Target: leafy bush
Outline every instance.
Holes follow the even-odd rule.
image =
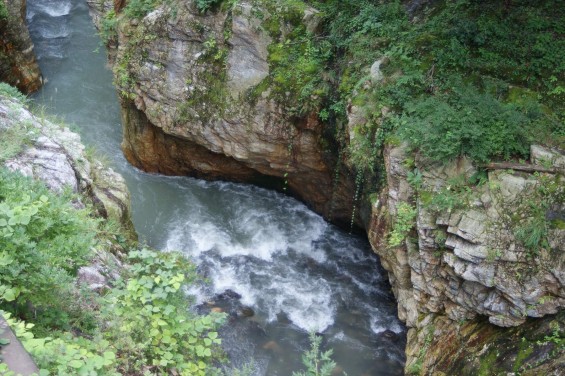
[[[538,181],[534,186],[527,190],[519,197],[516,211],[517,215],[511,223],[515,237],[526,249],[528,257],[534,257],[543,249],[550,250],[550,242],[548,238],[549,232],[552,227],[552,221],[548,218],[548,214],[552,211],[558,212],[565,201],[565,186],[560,175],[552,176],[543,176],[538,176]]]
[[[9,17],[9,14],[6,6],[4,2],[2,1],[0,1],[0,21],[5,20]]]
[[[100,375],[115,376],[119,375],[115,369],[115,354],[110,348],[109,342],[95,338],[91,340],[79,337],[74,337],[69,333],[63,334],[58,338],[49,337],[37,338],[32,331],[35,325],[12,318],[9,313],[1,311],[0,312],[25,348],[33,357],[40,369],[40,375]]]
[[[216,330],[224,321],[224,314],[213,314],[202,316],[190,313],[187,298],[182,289],[185,284],[194,282],[196,277],[194,266],[178,253],[160,253],[145,249],[130,252],[128,258],[131,265],[127,277],[112,290],[107,298],[105,316],[109,322],[106,331],[118,353],[121,371],[127,374],[134,373],[197,375],[205,375],[211,361],[218,352],[221,341]]]
[[[68,193],[57,196],[50,192],[43,184],[4,169],[0,170],[0,307],[24,316],[32,314],[29,310],[32,306],[35,314],[37,310],[51,313],[45,317],[52,317],[58,311],[64,317],[69,314],[74,305],[69,303],[73,300],[73,282],[78,268],[88,262],[91,247],[95,244],[97,221],[91,218],[88,210],[77,210],[69,204],[76,198]],[[65,325],[65,320],[60,324]]]
[[[408,234],[414,226],[414,221],[417,213],[416,208],[409,204],[401,201],[397,208],[397,217],[395,223],[394,223],[392,232],[390,234],[388,242],[389,246],[394,247],[399,246],[406,238]]]
[[[129,18],[142,18],[149,13],[155,9],[155,7],[161,3],[161,0],[128,0],[127,4],[123,11]]]
[[[20,102],[21,103],[26,103],[28,99],[25,95],[21,93],[18,89],[5,83],[1,82],[0,83],[0,96],[5,96],[9,98],[14,99]]]
[[[104,43],[108,43],[109,41],[117,36],[117,28],[118,20],[115,11],[112,9],[104,15],[104,16],[101,20],[99,34],[101,38]]]
[[[196,5],[199,11],[203,13],[212,8],[220,4],[224,0],[196,0]]]
[[[293,372],[293,376],[330,376],[336,367],[336,363],[331,358],[333,352],[331,349],[325,352],[320,352],[321,338],[314,333],[310,333],[310,340],[311,346],[310,350],[305,352],[302,357],[302,361],[307,371]]]
[[[529,143],[532,136],[531,132],[535,127],[535,113],[530,118],[515,105],[503,103],[486,92],[481,92],[472,86],[466,85],[457,80],[447,92],[412,101],[405,106],[405,111],[398,119],[400,136],[418,150],[426,157],[434,161],[445,163],[465,154],[476,162],[486,162],[492,159],[509,159],[516,156],[526,158],[529,153]]]

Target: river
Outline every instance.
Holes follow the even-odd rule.
[[[249,185],[220,182],[210,182],[184,177],[167,177],[145,173],[130,166],[120,151],[121,131],[119,103],[107,64],[105,52],[95,31],[84,0],[28,0],[28,23],[46,85],[33,99],[48,114],[61,118],[82,136],[83,142],[105,158],[111,166],[125,177],[132,196],[133,221],[141,239],[155,248],[180,250],[192,259],[209,282],[190,291],[195,297],[200,310],[206,311],[212,303],[234,313],[221,331],[225,349],[235,367],[253,362],[255,375],[286,376],[301,368],[301,353],[308,348],[308,331],[316,331],[323,335],[323,349],[333,348],[335,362],[351,376],[401,375],[404,362],[405,329],[396,317],[396,306],[386,276],[365,238],[347,234],[324,220],[301,203],[284,195]]]

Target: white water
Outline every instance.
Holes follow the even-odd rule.
[[[28,0],[28,20],[42,70],[48,82],[35,100],[46,107],[47,111],[58,115],[75,124],[85,143],[94,146],[110,158],[116,169],[125,176],[131,192],[135,226],[141,237],[156,248],[180,250],[193,259],[210,284],[194,287],[191,291],[200,303],[218,300],[218,295],[230,289],[241,296],[240,303],[252,308],[256,314],[250,319],[232,317],[222,333],[227,351],[236,366],[253,360],[257,375],[289,375],[300,367],[300,355],[307,346],[307,331],[323,332],[326,344],[335,349],[335,359],[351,375],[396,375],[402,373],[404,336],[384,274],[365,239],[349,235],[330,225],[298,201],[274,192],[247,185],[158,176],[140,172],[126,163],[119,149],[121,134],[118,101],[111,83],[111,73],[105,69],[105,55],[94,52],[99,46],[83,0]],[[400,334],[392,335],[384,336],[386,330]],[[272,340],[281,350],[273,351]]]

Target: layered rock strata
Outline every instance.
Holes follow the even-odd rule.
[[[552,171],[548,173],[527,173],[509,170],[493,170],[488,173],[488,180],[478,187],[455,193],[454,179],[467,180],[478,171],[465,158],[444,166],[429,166],[420,161],[408,168],[406,161],[411,157],[402,145],[385,149],[387,185],[373,209],[369,238],[390,278],[398,302],[399,316],[409,326],[406,371],[419,370],[426,374],[442,371],[448,374],[456,369],[468,375],[477,364],[480,346],[496,348],[493,336],[506,344],[507,355],[516,363],[520,344],[508,340],[519,333],[530,340],[535,330],[550,332],[549,323],[562,324],[564,319],[565,295],[565,230],[560,224],[565,213],[564,155],[562,151],[532,145],[532,165],[527,166],[529,170]],[[402,203],[416,207],[415,230],[399,247],[388,246],[389,231],[398,217],[398,209]],[[520,240],[519,232],[540,207],[544,211],[542,219],[547,220],[547,238],[549,242],[535,249],[529,248]],[[462,204],[451,209],[435,210],[431,201],[435,195],[459,195]],[[552,372],[561,368],[565,353],[563,347],[550,363]],[[417,185],[408,183],[415,171],[421,174]],[[550,206],[544,206],[545,193],[553,195]],[[548,367],[547,361],[538,353],[539,366]],[[504,327],[521,327],[504,332]],[[531,318],[546,318],[537,322]],[[448,352],[455,358],[445,358]],[[453,351],[462,346],[458,354]]]

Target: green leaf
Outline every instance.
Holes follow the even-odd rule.
[[[82,367],[84,365],[84,361],[75,359],[70,361],[69,361],[68,365],[73,368],[77,369]]]
[[[17,297],[19,294],[19,290],[16,288],[9,288],[5,290],[3,296],[0,297],[0,298],[5,300],[8,302],[14,301]]]
[[[0,338],[0,346],[8,345],[10,342],[10,340],[6,338]]]

